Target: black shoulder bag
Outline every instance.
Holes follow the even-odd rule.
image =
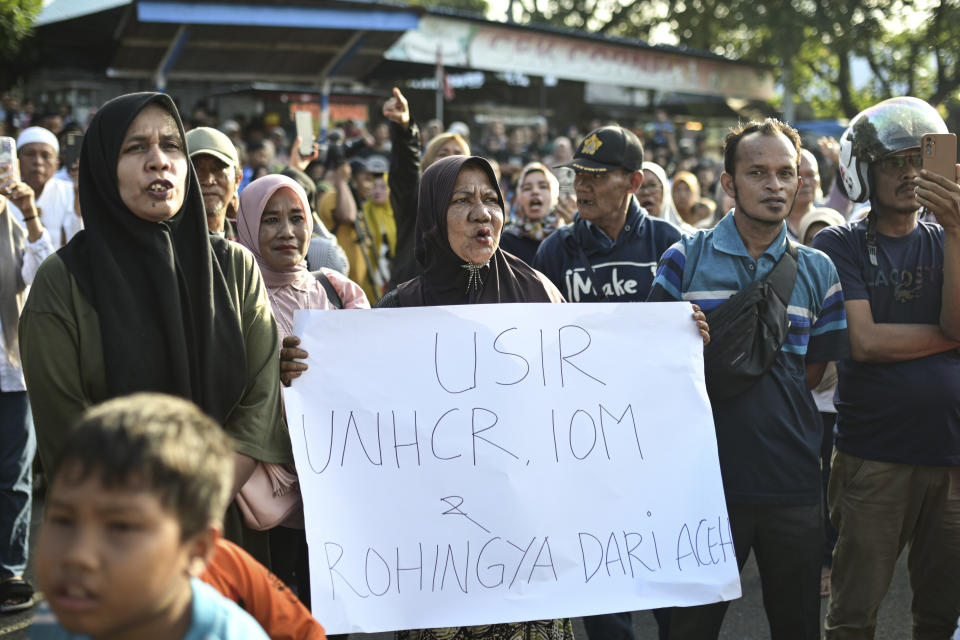
[[[712,400],[721,400],[744,393],[772,367],[786,339],[790,323],[786,312],[797,276],[798,262],[796,245],[788,239],[788,246],[781,258],[766,278],[752,283],[706,315],[710,330],[710,342],[704,350],[705,376],[708,393]]]
[[[319,270],[311,272],[324,289],[329,300],[335,309],[343,309],[343,303],[341,298],[329,278],[321,271]]]

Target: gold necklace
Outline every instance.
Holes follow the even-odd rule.
[[[477,263],[469,262],[461,266],[469,271],[469,276],[466,291],[469,294],[471,290],[479,291],[483,283],[483,279],[480,273],[482,269],[489,266],[489,259],[483,263]]]

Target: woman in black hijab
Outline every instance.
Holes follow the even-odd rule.
[[[232,243],[208,234],[198,180],[186,155],[183,126],[173,101],[162,93],[140,93],[121,96],[106,103],[96,114],[84,139],[80,161],[79,190],[85,229],[40,267],[21,318],[20,332],[26,382],[33,407],[40,456],[49,466],[66,429],[93,403],[138,391],[157,391],[190,399],[218,421],[234,439],[237,445],[235,490],[246,480],[258,460],[280,464],[292,461],[289,439],[281,419],[276,360],[277,332],[259,270],[251,255]]]
[[[516,257],[501,250],[499,244],[503,221],[504,202],[494,173],[488,162],[481,157],[449,156],[437,161],[427,168],[421,180],[417,219],[416,257],[423,269],[420,276],[400,285],[394,294],[388,294],[378,306],[409,306],[509,302],[563,302],[562,295],[547,278]]]
[[[481,157],[449,156],[437,160],[425,170],[420,183],[416,235],[416,258],[422,269],[421,275],[400,285],[380,299],[377,308],[508,302],[564,302],[562,295],[545,276],[514,256],[499,249],[499,241],[504,219],[502,194],[490,164]],[[285,338],[281,352],[281,368],[284,385],[306,370],[307,351],[299,348],[299,338],[290,336]]]
[[[481,157],[449,156],[436,161],[427,168],[421,179],[417,217],[416,257],[423,269],[421,276],[404,283],[381,299],[378,307],[398,306],[402,307],[505,302],[542,302],[563,301],[562,295],[548,279],[519,259],[501,250],[499,244],[503,221],[503,198],[493,171],[488,162]],[[573,640],[573,631],[569,618],[528,622],[495,624],[483,626],[401,631],[396,634],[398,640],[505,640],[516,638],[527,640]]]

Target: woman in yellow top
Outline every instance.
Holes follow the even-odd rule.
[[[381,274],[381,282],[386,283],[390,281],[390,262],[395,255],[397,230],[394,214],[391,204],[389,187],[386,174],[378,174],[374,176],[370,198],[364,202],[362,207],[371,238],[371,244],[368,250],[370,262]],[[385,291],[378,291],[375,299],[381,298]],[[361,284],[365,287],[370,285],[369,281]]]

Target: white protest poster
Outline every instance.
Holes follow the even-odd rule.
[[[508,304],[349,311],[297,311],[294,330],[309,353],[309,369],[285,391],[286,411],[303,494],[310,561],[313,612],[330,634],[512,622],[714,602],[740,597],[740,586],[723,494],[712,415],[703,380],[702,343],[686,303],[619,304]]]

